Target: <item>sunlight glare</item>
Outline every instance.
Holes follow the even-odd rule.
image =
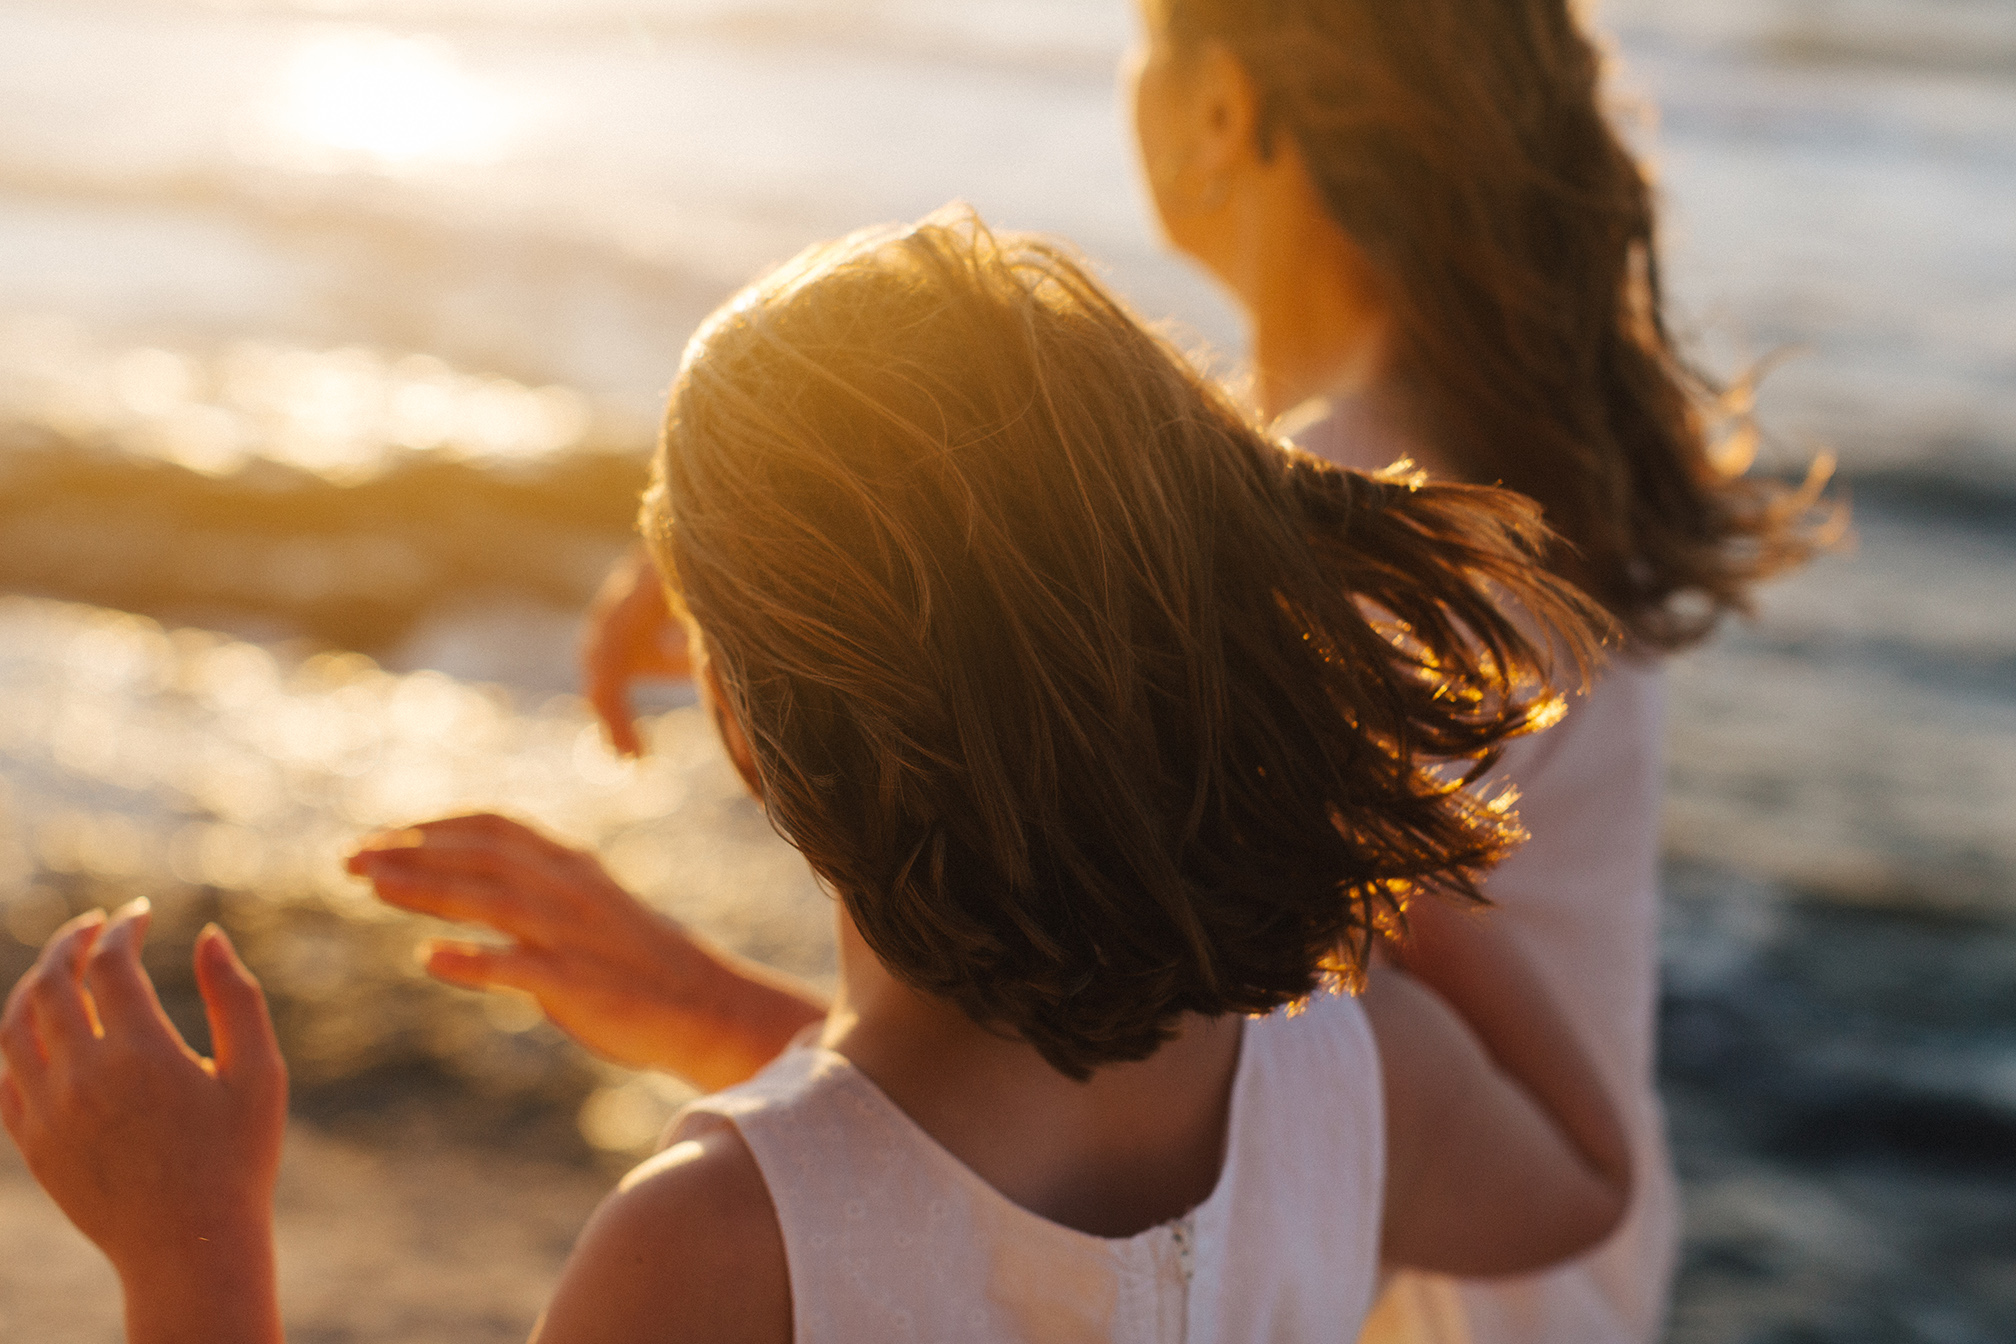
[[[285,69],[283,123],[291,134],[319,150],[369,157],[394,166],[424,161],[472,161],[492,157],[500,148],[508,125],[502,100],[463,71],[448,44],[433,39],[402,38],[371,30],[338,30],[309,40]]]

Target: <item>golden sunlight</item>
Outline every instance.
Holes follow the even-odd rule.
[[[315,150],[368,157],[393,166],[428,161],[468,161],[489,158],[501,148],[509,123],[502,99],[463,71],[449,45],[434,39],[404,38],[369,29],[329,30],[305,42],[285,70],[281,119],[285,132]]]

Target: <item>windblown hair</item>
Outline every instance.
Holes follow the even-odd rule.
[[[1840,518],[1816,507],[1826,471],[1816,469],[1803,488],[1743,475],[1754,434],[1742,394],[1728,399],[1677,356],[1663,314],[1654,203],[1646,176],[1605,116],[1599,92],[1603,61],[1563,0],[1153,0],[1156,17],[1181,52],[1209,39],[1224,43],[1253,79],[1261,100],[1260,151],[1292,137],[1331,215],[1372,261],[1393,319],[1395,373],[1411,395],[1426,440],[1464,480],[1499,483],[1534,498],[1560,541],[1549,561],[1602,603],[1638,645],[1672,650],[1704,637],[1726,611],[1747,609],[1754,582],[1804,561],[1835,534]],[[1728,453],[1710,453],[1706,431],[1721,412],[1737,426]]]
[[[1181,1013],[1261,1013],[1356,973],[1371,937],[1424,885],[1462,892],[1519,837],[1514,816],[1459,786],[1503,742],[1556,712],[1541,657],[1503,612],[1508,599],[1588,648],[1579,597],[1531,562],[1546,536],[1529,503],[1505,491],[1345,473],[1269,440],[1050,242],[1001,236],[957,211],[814,249],[727,304],[694,338],[675,388],[642,528],[671,587],[695,622],[752,750],[769,817],[843,901],[869,946],[896,976],[1031,1044],[1068,1076],[1153,1053]]]

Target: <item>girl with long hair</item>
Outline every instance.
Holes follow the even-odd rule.
[[[1442,998],[1370,958],[1384,931],[1441,900],[1474,903],[1479,876],[1518,840],[1515,815],[1471,786],[1478,767],[1559,710],[1548,657],[1589,652],[1588,607],[1531,560],[1548,542],[1530,504],[1505,491],[1345,472],[1273,441],[1116,304],[1065,252],[952,215],[815,249],[730,302],[695,337],[676,385],[643,532],[691,637],[727,749],[774,822],[836,897],[840,991],[821,1022],[750,1080],[694,1103],[591,1221],[534,1336],[543,1343],[871,1339],[1257,1341],[1349,1336],[1370,1307],[1380,1264],[1469,1273],[1525,1271],[1593,1245],[1623,1214],[1631,1179],[1622,1129],[1590,1062],[1514,946],[1478,923]],[[214,930],[195,954],[217,1055],[197,1058],[162,1016],[137,959],[147,916],[136,908],[59,930],[0,1019],[0,1115],[48,1191],[120,1271],[132,1343],[277,1341],[270,1204],[286,1078],[256,984]],[[504,819],[477,816],[378,837],[352,861],[389,901],[519,929],[487,966],[612,1053],[649,1051],[650,1023],[586,1006],[568,932],[618,900],[587,859]],[[683,1006],[695,1073],[738,1074],[751,1040],[793,1018],[791,987],[752,979],[660,919],[635,939],[716,967]],[[1542,649],[1504,611],[1509,600],[1552,632]]]
[[[1545,1274],[1487,1283],[1402,1273],[1389,1286],[1371,1337],[1471,1344],[1609,1344],[1658,1338],[1674,1258],[1678,1204],[1654,1080],[1663,656],[1703,639],[1726,612],[1746,610],[1755,583],[1806,559],[1826,538],[1813,490],[1742,475],[1747,424],[1714,450],[1708,434],[1725,402],[1675,351],[1664,313],[1653,189],[1603,107],[1603,59],[1566,0],[1409,0],[1143,0],[1145,37],[1131,76],[1142,164],[1167,237],[1227,287],[1249,319],[1257,406],[1304,448],[1345,466],[1371,469],[1408,457],[1438,479],[1501,484],[1534,499],[1554,534],[1545,562],[1603,605],[1622,638],[1592,688],[1572,700],[1563,725],[1509,751],[1496,777],[1517,787],[1532,841],[1488,879],[1495,919],[1529,950],[1624,1106],[1640,1181],[1631,1217],[1595,1255]],[[1451,964],[1452,912],[1429,906],[1397,954],[1431,985]]]

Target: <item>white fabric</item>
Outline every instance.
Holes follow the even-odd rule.
[[[1388,1280],[1361,1344],[1648,1344],[1662,1333],[1678,1239],[1678,1196],[1654,1074],[1658,917],[1657,863],[1665,688],[1658,661],[1614,657],[1589,693],[1573,698],[1561,724],[1511,745],[1492,778],[1518,785],[1520,818],[1533,837],[1489,876],[1486,886],[1500,920],[1524,946],[1588,1048],[1624,1113],[1634,1160],[1634,1204],[1622,1227],[1596,1251],[1549,1272],[1484,1281],[1402,1272]],[[1407,450],[1368,417],[1342,406],[1295,437],[1299,446],[1344,466],[1368,471],[1382,467]]]
[[[1283,1012],[1246,1022],[1233,1086],[1225,1160],[1212,1195],[1183,1218],[1126,1238],[1100,1238],[1061,1226],[1009,1201],[933,1140],[843,1056],[817,1047],[794,1047],[749,1083],[696,1102],[684,1113],[720,1115],[736,1125],[764,1175],[782,1231],[789,1269],[796,1341],[930,1341],[934,1344],[1313,1344],[1354,1340],[1373,1298],[1384,1170],[1383,1104],[1378,1060],[1363,1009],[1354,999],[1322,995],[1297,1016]]]

